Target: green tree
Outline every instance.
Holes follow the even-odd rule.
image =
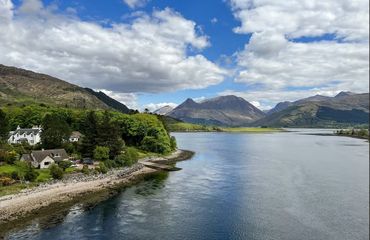
[[[171,150],[175,150],[177,148],[177,144],[176,139],[174,136],[171,136],[170,140]]]
[[[91,157],[93,156],[93,152],[97,143],[96,139],[97,141],[98,131],[97,133],[98,125],[98,119],[96,113],[93,111],[89,111],[86,116],[81,125],[81,130],[84,135],[81,142],[81,152],[83,157]]]
[[[42,146],[45,148],[57,148],[62,146],[63,142],[67,141],[68,140],[71,133],[69,126],[66,121],[56,114],[47,114],[44,118],[42,123],[43,131],[41,132],[41,136]]]
[[[9,132],[9,121],[4,111],[0,109],[0,143],[7,141],[8,136]]]
[[[94,151],[94,159],[96,160],[98,160],[102,161],[107,160],[109,159],[109,155],[110,149],[108,147],[100,146],[96,146],[96,147]]]
[[[102,146],[108,147],[110,150],[109,157],[112,159],[121,152],[121,151],[123,147],[124,143],[121,137],[121,132],[117,123],[112,120],[112,118],[111,114],[107,111],[105,111],[103,115],[102,119],[99,124],[97,134],[98,132],[97,141],[97,145]]]
[[[55,179],[62,179],[64,174],[62,167],[61,169],[57,164],[53,164],[49,167],[51,176]]]

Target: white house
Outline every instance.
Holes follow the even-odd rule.
[[[28,142],[30,145],[34,145],[41,142],[41,134],[42,130],[41,127],[37,126],[35,126],[31,128],[26,129],[22,129],[18,126],[16,130],[10,132],[8,140],[8,143],[13,144],[24,142]]]
[[[72,135],[69,137],[69,142],[77,142],[81,139],[82,135],[81,133],[77,131],[74,131],[70,134]]]
[[[52,149],[48,150],[43,150],[33,151],[29,154],[23,154],[21,158],[21,161],[26,161],[31,162],[31,163],[34,167],[42,169],[44,168],[48,168],[51,164],[59,162],[64,160],[68,160],[68,155],[64,149]]]

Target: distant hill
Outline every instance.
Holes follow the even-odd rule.
[[[127,112],[127,107],[113,99],[102,93],[97,93],[90,89],[86,89],[51,76],[44,74],[37,73],[19,68],[6,66],[0,64],[0,104],[18,104],[41,103],[66,107],[93,109],[108,109],[112,108],[120,111]]]
[[[174,108],[168,105],[164,106],[158,109],[153,112],[155,114],[161,115],[165,115],[172,111]]]
[[[318,95],[293,102],[285,102],[277,104],[275,108],[269,111],[267,116],[253,123],[255,125],[297,127],[333,127],[346,125],[369,124],[369,93],[358,94],[349,92],[342,92],[333,97],[322,96]]]
[[[127,107],[127,106],[116,100],[106,95],[105,93],[101,92],[102,91],[97,92],[89,88],[85,88],[88,92],[95,96],[104,103],[108,106],[116,110],[127,114],[131,112],[132,110]]]
[[[245,126],[252,122],[265,116],[265,113],[260,110],[242,98],[231,95],[227,96],[222,96],[205,100],[199,103],[189,98],[184,102],[167,114],[167,115],[180,120],[191,123],[200,124],[224,126]]]

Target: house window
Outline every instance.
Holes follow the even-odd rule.
[[[49,162],[44,162],[44,165],[47,166],[51,163]]]

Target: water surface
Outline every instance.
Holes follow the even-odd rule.
[[[126,190],[88,210],[77,205],[61,214],[47,218],[36,219],[29,225],[10,232],[7,237],[13,239],[162,239],[302,239],[369,239],[369,144],[363,140],[344,137],[307,135],[319,130],[298,130],[297,132],[266,134],[202,133],[175,133],[179,147],[197,152],[194,159],[176,164],[184,170],[176,172],[163,173]]]

